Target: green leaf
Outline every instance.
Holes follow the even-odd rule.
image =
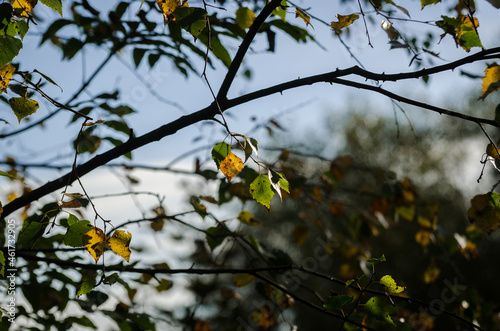
[[[372,258],[367,260],[367,262],[371,264],[374,267],[377,263],[386,261],[385,255],[383,255],[379,258]]]
[[[263,205],[269,210],[270,208],[270,202],[275,192],[272,189],[271,182],[268,176],[264,175],[260,175],[250,184],[250,193],[253,199],[259,203]]]
[[[236,22],[240,28],[244,30],[248,28],[252,25],[255,18],[255,14],[253,11],[246,7],[241,7],[237,9],[235,18]]]
[[[384,303],[381,298],[377,297],[372,297],[366,302],[364,307],[367,312],[372,316],[379,320],[383,321],[394,326],[396,326],[393,321]]]
[[[3,251],[0,251],[0,276],[4,277],[5,263],[5,257]]]
[[[454,37],[456,44],[462,47],[468,52],[470,51],[471,47],[483,47],[478,35],[475,29],[479,26],[479,22],[476,17],[472,20],[467,16],[462,17],[461,19],[457,19],[452,17],[442,16],[443,20],[437,21],[436,20],[436,24],[443,29],[446,33],[451,35]]]
[[[8,173],[3,171],[0,171],[0,176],[4,176],[14,180],[17,178]]]
[[[42,73],[36,69],[35,68],[33,72],[35,72],[42,76],[42,77],[50,83],[60,88],[61,92],[63,92],[63,89],[49,77],[46,75]]]
[[[441,2],[441,0],[421,0],[421,6],[422,10],[425,6],[432,4],[436,4]]]
[[[222,161],[228,156],[231,151],[231,146],[224,142],[222,142],[213,147],[212,152],[211,151],[212,158],[216,164],[217,168],[219,168]]]
[[[209,246],[212,251],[221,244],[224,240],[230,233],[225,226],[219,225],[215,227],[208,228],[206,232],[207,232],[206,239]]]
[[[200,8],[192,7],[179,7],[172,13],[177,23],[185,30],[190,33],[193,37],[197,38],[204,29],[207,23],[206,19],[207,13],[204,9]]]
[[[43,234],[48,223],[42,223],[37,220],[25,220],[21,229],[18,235],[17,242],[17,246],[22,247],[31,248],[35,243]]]
[[[95,330],[97,328],[90,319],[86,316],[77,317],[73,316],[69,316],[71,317],[67,317],[64,319],[64,323],[67,323],[68,325],[72,325],[76,324],[84,326]]]
[[[8,35],[4,36],[0,36],[0,67],[1,67],[8,63],[12,61],[14,57],[18,55],[19,52],[23,45],[21,40]]]
[[[323,305],[323,309],[327,311],[338,310],[342,309],[345,305],[349,304],[353,301],[354,297],[346,295],[337,295],[335,296],[331,296],[327,299]]]
[[[74,220],[71,216],[75,217],[71,214],[68,218],[68,225],[70,225],[64,237],[64,244],[68,246],[75,247],[83,247],[83,235],[93,228],[93,227],[88,220],[82,220],[74,222]]]
[[[67,222],[68,226],[72,226],[72,225],[77,223],[78,221],[79,223],[79,220],[75,215],[71,214],[68,217]]]
[[[92,291],[95,287],[96,283],[95,278],[95,274],[90,274],[88,275],[83,275],[82,278],[82,283],[79,290],[77,294],[77,298],[78,297],[84,294],[87,294]]]
[[[9,103],[17,118],[20,124],[22,119],[36,112],[39,107],[38,101],[30,99],[26,97],[15,97],[10,99],[9,98]]]
[[[386,288],[388,292],[393,293],[400,293],[404,291],[405,289],[404,287],[400,286],[398,286],[394,279],[389,275],[385,275],[380,279],[380,283]]]
[[[40,2],[50,8],[51,8],[60,14],[61,18],[62,16],[62,1],[60,0],[40,0]]]

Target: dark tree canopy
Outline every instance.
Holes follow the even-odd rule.
[[[500,49],[497,0],[346,1],[228,0],[149,0],[121,1],[2,0],[0,6],[0,222],[1,330],[66,330],[70,329],[131,330],[491,330],[500,328],[500,309],[495,276],[500,272],[496,254],[499,248],[500,193],[496,191],[500,158],[498,129],[500,125]]]

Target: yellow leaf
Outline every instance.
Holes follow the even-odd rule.
[[[334,29],[337,34],[340,34],[342,29],[348,26],[353,23],[353,22],[359,18],[359,15],[355,14],[347,15],[346,16],[337,14],[336,17],[338,21],[339,22],[331,22],[330,26]]]
[[[423,247],[425,247],[429,245],[431,240],[431,232],[424,228],[422,228],[416,233],[415,238],[416,242],[422,246]]]
[[[156,0],[156,2],[161,12],[163,13],[164,17],[164,22],[167,23],[171,21],[175,21],[175,19],[172,14],[175,10],[176,9],[180,7],[188,7],[188,5],[187,0],[183,0],[181,3],[181,0]]]
[[[253,312],[251,316],[254,323],[260,327],[261,329],[266,330],[270,328],[274,323],[274,309],[273,309],[267,305],[265,305],[258,310]]]
[[[498,149],[491,143],[487,145],[486,154],[491,157],[495,159],[500,159],[500,155]]]
[[[255,216],[249,212],[245,210],[240,212],[237,218],[241,223],[252,226],[257,226],[261,225],[261,223],[255,219]]]
[[[7,64],[0,68],[0,94],[6,89],[12,77],[16,70],[14,66],[9,64]]]
[[[229,182],[230,182],[232,178],[239,174],[244,167],[244,164],[242,160],[234,154],[235,153],[230,152],[225,159],[221,162],[220,167],[221,172],[222,172]]]
[[[485,77],[483,78],[482,91],[483,93],[480,99],[485,99],[487,95],[499,89],[500,87],[500,65],[494,64],[485,70]]]
[[[298,17],[302,18],[306,25],[306,26],[310,24],[310,15],[309,15],[304,11],[298,8],[296,8],[296,18]]]
[[[62,200],[57,200],[58,207],[61,208],[78,208],[82,207],[82,204],[76,199],[71,200],[66,202],[60,201]]]
[[[30,99],[26,97],[15,97],[10,99],[9,100],[9,104],[14,112],[17,118],[19,123],[20,123],[22,119],[36,112],[39,107],[38,101]]]
[[[424,271],[423,278],[424,283],[429,284],[434,283],[438,278],[440,274],[440,270],[437,266],[433,265],[431,265]]]
[[[82,241],[83,245],[87,251],[91,254],[91,256],[95,259],[96,263],[107,248],[104,232],[99,228],[95,227],[90,230],[83,235],[83,239]]]
[[[234,277],[233,281],[234,281],[236,287],[243,287],[249,284],[254,281],[255,277],[254,275],[248,274],[236,274]]]
[[[107,244],[112,251],[123,258],[128,262],[130,258],[131,252],[129,248],[130,243],[132,236],[130,233],[122,230],[116,230],[111,237],[108,239]]]
[[[9,0],[9,1],[12,5],[16,14],[21,17],[28,18],[30,13],[36,5],[38,1],[39,0]]]

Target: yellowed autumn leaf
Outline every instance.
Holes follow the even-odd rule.
[[[296,8],[296,13],[295,17],[297,18],[300,17],[305,22],[306,26],[310,24],[310,15],[309,15],[304,11],[298,8]]]
[[[500,155],[498,149],[491,143],[487,145],[486,152],[487,155],[495,159],[500,159]]]
[[[58,200],[57,201],[58,207],[61,208],[78,208],[82,207],[82,204],[76,199],[71,199],[73,200],[62,202],[64,201]]]
[[[16,14],[17,15],[21,17],[28,18],[30,13],[36,5],[38,1],[39,0],[9,0],[9,1],[13,7]]]
[[[429,245],[431,240],[431,233],[428,229],[422,228],[415,234],[415,239],[417,243],[421,245],[423,247],[425,247]]]
[[[350,25],[356,20],[360,17],[356,14],[344,15],[346,16],[337,14],[336,17],[338,21],[336,22],[331,22],[330,25],[335,31],[338,34],[340,34],[342,29]]]
[[[175,21],[175,19],[172,14],[175,10],[176,9],[180,7],[188,7],[188,5],[187,0],[156,0],[156,2],[160,10],[163,14],[164,18],[164,22],[167,23],[171,21]]]
[[[0,94],[4,93],[3,92],[7,87],[10,82],[11,79],[16,70],[14,66],[10,64],[6,64],[0,68]]]
[[[433,265],[431,265],[424,271],[423,278],[424,283],[429,284],[436,282],[440,274],[440,270],[437,266]]]
[[[226,178],[227,178],[228,182],[230,182],[232,178],[239,174],[244,167],[244,164],[242,160],[237,156],[233,153],[231,151],[221,163],[219,168]]]
[[[485,77],[483,78],[482,91],[482,95],[480,99],[485,99],[488,95],[497,90],[500,88],[500,65],[496,64],[494,64],[486,69],[485,72]]]
[[[91,255],[95,260],[97,264],[99,259],[107,248],[106,240],[104,232],[100,228],[94,227],[83,235],[82,242],[84,247]]]
[[[107,244],[110,249],[118,255],[125,259],[128,263],[130,258],[131,252],[129,247],[131,240],[132,236],[129,232],[121,230],[116,230],[111,237],[107,240]]]
[[[255,280],[255,276],[250,274],[246,274],[242,273],[243,274],[236,274],[233,279],[234,283],[236,287],[243,287],[249,284]]]

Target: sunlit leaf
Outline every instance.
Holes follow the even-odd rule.
[[[356,20],[360,17],[356,14],[345,15],[336,14],[337,22],[331,21],[330,26],[334,29],[336,33],[340,34],[342,29],[345,28],[350,25]]]
[[[175,21],[175,19],[172,14],[178,8],[183,7],[187,7],[188,5],[187,1],[183,0],[184,1],[178,0],[156,0],[156,2],[160,10],[163,14],[164,18],[164,22],[167,23],[170,21]]]
[[[105,239],[105,234],[100,228],[94,227],[92,229],[86,232],[83,236],[82,243],[85,248],[91,255],[95,259],[96,263],[103,254],[106,249],[107,251],[107,245]]]
[[[428,229],[424,228],[421,228],[415,235],[415,241],[420,245],[423,247],[427,247],[430,244],[431,240],[431,233]]]
[[[17,15],[21,17],[27,18],[31,15],[29,15],[38,2],[38,0],[9,0],[9,1],[12,5],[16,14]]]
[[[238,175],[244,167],[244,164],[242,160],[237,156],[234,153],[230,152],[222,162],[221,162],[219,167],[221,171],[230,183],[231,179]]]
[[[9,84],[10,81],[16,70],[14,66],[10,64],[6,64],[0,68],[0,94],[2,94],[5,90]]]
[[[251,283],[255,280],[255,276],[250,274],[243,273],[241,274],[236,274],[233,279],[233,281],[236,287],[243,287]]]
[[[385,275],[380,279],[380,283],[385,287],[388,292],[397,294],[402,292],[406,289],[404,287],[397,285],[397,284],[393,278],[389,275]]]
[[[485,77],[483,78],[482,89],[482,94],[481,99],[482,99],[486,98],[489,94],[499,89],[500,87],[500,65],[496,64],[489,66],[485,71]]]
[[[213,147],[211,154],[213,159],[217,166],[217,168],[220,168],[220,165],[223,160],[231,153],[231,146],[224,142],[222,142]]]
[[[477,18],[475,18],[472,20],[467,16],[463,16],[460,20],[452,17],[442,16],[443,20],[437,21],[436,20],[436,24],[443,29],[446,33],[451,35],[454,37],[456,44],[460,46],[469,52],[472,47],[483,47],[478,35],[476,31],[479,25]]]
[[[264,175],[260,175],[250,184],[250,193],[253,199],[259,203],[263,205],[269,210],[270,208],[270,202],[274,194],[274,192],[271,187],[271,182],[268,177],[269,176]]]
[[[19,123],[20,123],[22,119],[36,112],[39,107],[38,101],[30,99],[26,97],[24,97],[16,98],[18,97],[9,99],[9,103],[16,116],[18,119]]]
[[[366,302],[364,307],[367,312],[372,316],[379,320],[383,321],[394,326],[396,326],[391,317],[386,306],[386,305],[380,297],[372,297]]]
[[[241,7],[237,9],[235,18],[236,22],[240,28],[244,30],[248,28],[252,25],[255,18],[255,14],[253,11],[246,7]]]
[[[383,255],[379,258],[371,258],[366,261],[371,264],[373,266],[374,266],[380,262],[385,262],[386,260],[385,255]]]
[[[125,259],[128,263],[130,258],[131,252],[129,248],[132,236],[129,232],[121,230],[116,230],[110,238],[109,238],[107,243],[110,249],[118,255]]]

